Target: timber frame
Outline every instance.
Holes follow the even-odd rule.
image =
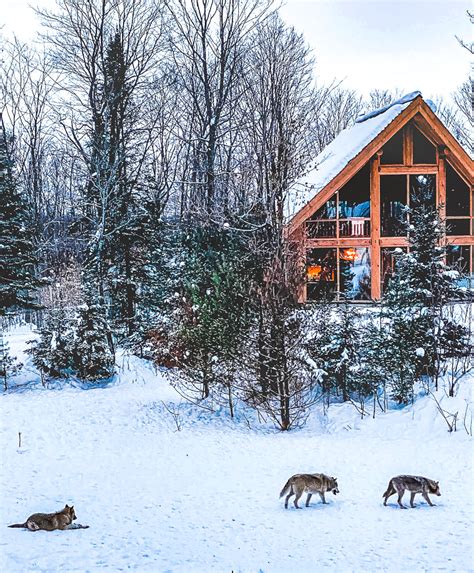
[[[452,234],[446,237],[446,243],[450,245],[470,246],[469,272],[474,275],[474,215],[473,192],[473,161],[419,94],[399,115],[354,157],[348,162],[346,166],[305,205],[290,220],[287,227],[288,236],[293,245],[297,245],[299,259],[305,264],[308,249],[322,248],[363,247],[370,250],[370,299],[376,301],[382,297],[381,270],[381,249],[386,248],[408,248],[408,238],[404,236],[381,236],[381,177],[385,175],[436,175],[436,203],[439,207],[442,218],[446,218],[446,172],[448,164],[469,188],[469,234],[456,235]],[[367,227],[370,231],[359,233],[363,236],[352,238],[340,236],[338,221],[335,237],[314,237],[306,231],[306,223],[311,220],[312,215],[348,183],[366,165],[370,170],[370,222],[367,218]],[[435,147],[436,160],[427,164],[414,163],[414,127]],[[400,132],[403,138],[403,161],[399,164],[382,164],[383,145]],[[305,303],[308,299],[306,282],[298,294],[298,300]],[[411,177],[407,177],[407,187]],[[454,219],[462,217],[450,217]]]

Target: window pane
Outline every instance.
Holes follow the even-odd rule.
[[[460,235],[463,236],[470,235],[470,219],[449,219],[449,217],[446,221],[447,232],[445,233],[450,236]]]
[[[413,131],[413,160],[414,164],[436,164],[436,148],[418,129],[414,128]]]
[[[399,258],[396,254],[400,255],[402,253],[407,252],[407,248],[399,248],[392,247],[388,248],[381,248],[381,277],[382,293],[384,293],[388,286],[389,282],[397,268]]]
[[[470,216],[469,207],[469,187],[454,170],[448,163],[446,169],[446,212],[447,216]]]
[[[370,236],[370,167],[367,163],[339,192],[339,196],[338,211],[340,220],[339,225],[339,232],[341,237],[355,237]]]
[[[453,268],[457,270],[462,274],[469,274],[470,248],[469,246],[449,245],[446,252],[446,261],[448,266]]]
[[[462,245],[448,245],[446,252],[446,261],[448,266],[458,271],[461,276],[458,282],[459,286],[464,286],[468,288],[470,287],[470,269],[471,247]]]
[[[359,171],[339,192],[339,217],[344,218],[359,217],[370,218],[370,168],[368,163],[364,168]]]
[[[435,206],[436,179],[436,175],[410,175],[410,207],[414,208],[422,205],[426,205]]]
[[[361,247],[348,247],[339,249],[339,279],[340,291],[347,299],[356,300],[370,300],[371,296],[371,276],[370,249]]]
[[[307,289],[307,300],[317,300],[323,298],[333,298],[336,290],[336,248],[317,248],[307,250],[306,257]]]
[[[406,208],[407,202],[406,175],[394,175],[392,176],[380,176],[380,183],[381,205],[381,232],[382,236],[405,236],[407,233],[406,225],[407,217]]]
[[[381,157],[381,164],[403,164],[403,131],[399,130],[382,148],[383,153]]]
[[[308,238],[333,237],[336,237],[336,197],[328,201],[310,217],[306,224],[306,232]]]

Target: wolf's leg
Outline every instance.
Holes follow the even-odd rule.
[[[298,505],[298,501],[301,497],[303,492],[301,491],[302,492],[297,491],[295,495],[296,495],[294,502],[295,508],[300,509],[300,507]]]
[[[294,495],[294,493],[293,489],[290,489],[290,493],[286,496],[285,501],[285,509],[289,508],[288,507],[288,502],[290,498],[290,497]]]
[[[405,507],[402,503],[402,500],[404,493],[405,490],[401,489],[403,490],[398,490],[398,500],[397,500],[400,507],[400,508],[405,509]]]
[[[72,523],[68,525],[63,529],[69,529],[67,530],[76,529],[86,529],[90,527],[87,525],[78,524],[74,523]]]
[[[433,507],[435,504],[432,503],[427,493],[428,492],[423,491],[422,494],[422,495],[429,505]]]
[[[310,502],[311,496],[312,498],[312,493],[308,493],[306,503],[306,507],[308,507]]]
[[[326,503],[324,492],[318,492],[320,497],[323,504],[327,504],[327,501]]]
[[[26,527],[31,531],[36,531],[40,529],[38,525],[33,521],[28,520],[26,523]]]
[[[417,492],[411,492],[410,501],[410,505],[413,509],[415,507],[414,500],[415,496]]]

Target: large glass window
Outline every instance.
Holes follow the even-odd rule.
[[[407,207],[407,175],[388,175],[380,177],[380,196],[381,218],[381,236],[392,237],[405,236],[407,231],[406,227],[407,215],[406,207]]]
[[[309,249],[306,254],[307,292],[307,300],[318,300],[324,298],[332,299],[336,292],[337,286],[336,282],[337,266],[337,252],[336,248],[317,248],[313,249]]]
[[[338,198],[339,236],[344,237],[361,237],[370,235],[370,168],[368,163],[339,191]]]
[[[436,164],[436,148],[418,129],[414,127],[413,130],[413,164]]]
[[[446,252],[446,262],[448,266],[456,270],[460,273],[460,277],[459,284],[462,286],[469,287],[470,285],[472,274],[474,274],[474,268],[471,269],[472,259],[471,250],[474,251],[474,248],[467,245],[448,245]]]
[[[399,130],[382,148],[381,164],[403,164],[403,130]]]
[[[436,175],[421,175],[410,175],[410,207],[415,208],[422,205],[435,207],[436,185]]]
[[[386,292],[389,283],[392,277],[396,271],[398,263],[400,259],[400,255],[407,252],[407,248],[393,247],[387,248],[381,248],[381,279],[382,293]]]
[[[337,223],[336,219],[337,211],[337,203],[336,196],[333,197],[312,215],[306,224],[306,231],[308,238],[319,238],[321,237],[326,238],[336,237]]]
[[[472,224],[471,220],[470,191],[469,187],[448,163],[446,169],[446,199],[447,235],[470,235],[474,230],[470,228]]]
[[[345,247],[339,249],[339,291],[345,298],[353,300],[370,300],[371,296],[371,275],[370,248],[366,247]]]

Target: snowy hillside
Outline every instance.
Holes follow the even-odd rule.
[[[28,364],[23,375],[34,383],[1,396],[1,420],[0,519],[3,529],[0,551],[0,570],[10,573],[123,571],[156,572],[241,572],[255,573],[335,571],[473,571],[471,525],[473,510],[472,481],[472,442],[460,423],[457,433],[449,434],[430,397],[419,398],[412,407],[361,420],[352,405],[330,406],[327,416],[316,412],[304,429],[282,434],[241,416],[233,422],[223,410],[213,414],[181,402],[164,377],[143,360],[122,356],[117,380],[108,386],[85,390],[70,385],[61,389],[42,389]],[[323,472],[338,477],[340,495],[330,497],[324,507],[314,495],[310,508],[285,510],[278,494],[289,476],[298,472]],[[385,508],[381,497],[390,477],[403,473],[421,474],[440,481],[442,496],[431,499],[437,506],[431,508],[417,495],[416,508],[400,511],[393,496]],[[74,504],[79,523],[90,525],[90,529],[77,531],[34,532],[7,528],[7,524],[22,522],[33,512],[54,512],[66,504]],[[445,408],[464,411],[472,379],[464,383],[455,399],[444,399]],[[9,336],[13,354],[18,354],[31,333],[23,330]],[[22,444],[19,449],[17,433],[21,432]]]

